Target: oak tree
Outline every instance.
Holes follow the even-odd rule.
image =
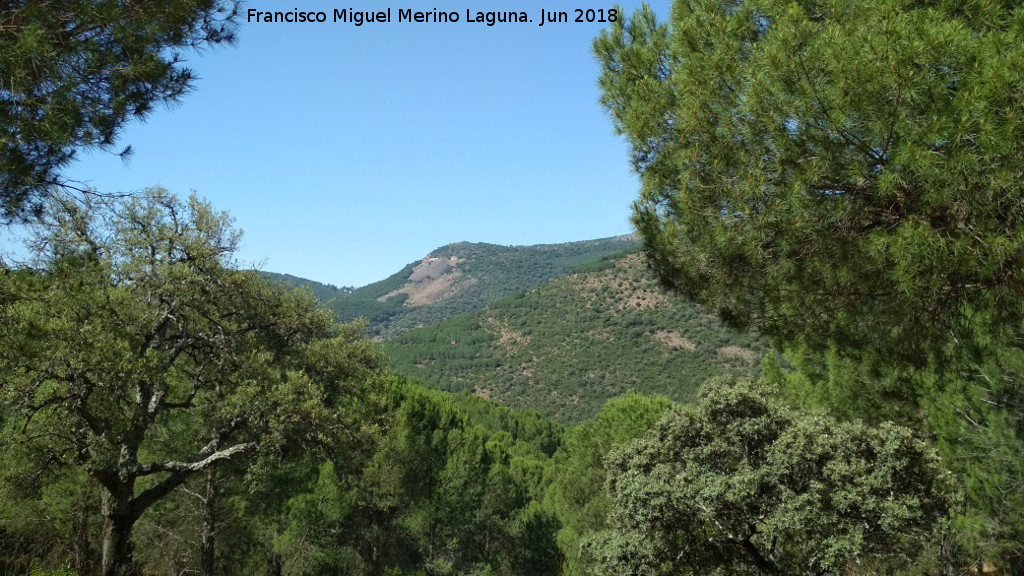
[[[721,378],[705,383],[697,406],[679,406],[671,410],[645,437],[612,452],[607,461],[611,529],[595,536],[586,549],[598,574],[764,574],[768,575],[847,574],[854,564],[886,574],[914,565],[956,500],[948,474],[941,466],[936,452],[908,429],[890,424],[872,428],[859,422],[845,423],[789,409],[780,404],[762,382]]]
[[[132,528],[143,513],[194,475],[218,463],[244,458],[256,465],[268,465],[291,446],[329,443],[336,436],[359,438],[359,420],[353,416],[382,364],[378,354],[356,326],[335,327],[333,315],[317,307],[312,296],[267,283],[255,271],[238,269],[232,258],[240,236],[227,217],[194,197],[184,202],[158,188],[129,200],[59,196],[43,213],[33,245],[35,267],[13,270],[2,277],[13,300],[4,306],[4,330],[0,347],[0,395],[7,414],[2,441],[29,444],[43,466],[81,467],[103,490],[103,575],[110,576],[132,573]]]

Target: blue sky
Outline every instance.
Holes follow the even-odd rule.
[[[129,125],[118,144],[132,144],[135,153],[127,165],[111,154],[84,151],[66,175],[103,191],[130,191],[158,184],[183,196],[193,190],[230,214],[245,232],[240,260],[266,269],[339,285],[363,285],[383,278],[436,247],[459,241],[517,244],[555,243],[616,235],[630,231],[629,208],[639,185],[629,169],[626,144],[616,136],[598,103],[597,66],[590,44],[605,24],[572,22],[537,26],[541,9],[560,10],[612,8],[612,4],[549,5],[528,0],[479,3],[443,0],[430,4],[379,1],[360,6],[311,0],[284,3],[279,0],[253,0],[244,7],[261,10],[323,10],[329,22],[309,24],[242,23],[237,46],[187,54],[190,66],[199,76],[195,90],[174,107],[158,107],[145,122]],[[466,22],[466,10],[524,10],[534,23],[485,25]],[[380,10],[392,7],[393,22],[361,25],[330,22],[333,9]],[[396,23],[398,9],[459,11],[460,23]],[[668,15],[668,1],[652,4],[659,16]]]

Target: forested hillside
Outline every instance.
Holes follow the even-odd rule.
[[[348,296],[355,289],[351,287],[338,287],[331,284],[325,284],[315,281],[302,278],[287,274],[281,274],[272,272],[262,271],[261,273],[264,277],[273,282],[279,282],[290,288],[296,288],[309,289],[315,297],[329,307],[334,299]]]
[[[627,393],[660,394],[681,402],[694,402],[699,386],[710,377],[725,374],[754,374],[768,345],[754,334],[726,329],[719,320],[696,305],[661,289],[636,252],[603,257],[545,285],[496,301],[484,310],[410,332],[385,342],[385,350],[397,371],[442,390],[473,393],[513,407],[530,407],[564,423],[575,423],[594,416],[606,400]]]
[[[371,334],[381,338],[390,338],[422,326],[428,326],[465,313],[480,310],[497,299],[538,285],[569,272],[578,266],[607,254],[635,246],[635,241],[630,235],[596,240],[561,244],[505,247],[491,244],[462,242],[439,248],[430,253],[419,262],[412,263],[387,279],[356,289],[346,297],[335,300],[332,307],[341,321],[346,322],[361,318],[369,320]]]

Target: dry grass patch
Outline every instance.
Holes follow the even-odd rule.
[[[499,337],[496,344],[504,350],[507,354],[511,355],[517,352],[530,342],[530,337],[524,334],[515,331],[509,328],[507,321],[500,322],[494,318],[490,317],[485,319],[486,329],[490,332],[498,335]]]
[[[717,349],[717,358],[721,363],[729,365],[751,365],[757,362],[758,358],[758,354],[751,350],[736,346],[728,346]]]
[[[403,305],[412,307],[432,304],[452,296],[463,289],[476,283],[477,278],[471,278],[458,282],[462,274],[459,270],[454,271],[434,279],[423,282],[409,283],[376,299],[381,303],[390,298],[399,294],[409,295]]]
[[[528,379],[533,378],[534,374],[533,367],[532,363],[523,363],[515,372],[514,376],[518,378],[526,378]]]
[[[686,350],[692,352],[696,350],[696,345],[688,339],[682,336],[677,331],[664,330],[653,333],[652,337],[674,350]]]
[[[429,258],[414,267],[407,280],[412,283],[439,278],[449,271],[453,266],[453,262],[447,259],[433,258]]]
[[[592,301],[597,298],[598,294],[606,287],[612,286],[614,281],[608,273],[596,275],[588,275],[574,274],[569,277],[569,285],[573,287],[579,292],[586,296]]]

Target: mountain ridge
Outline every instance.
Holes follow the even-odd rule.
[[[421,260],[409,263],[396,273],[380,281],[355,289],[345,296],[334,299],[329,305],[342,323],[365,317],[369,322],[371,335],[379,339],[386,339],[466,313],[482,309],[496,300],[539,285],[568,273],[577,267],[606,255],[638,247],[638,243],[631,234],[567,243],[521,246],[506,246],[486,243],[458,242],[439,247],[429,252]]]

